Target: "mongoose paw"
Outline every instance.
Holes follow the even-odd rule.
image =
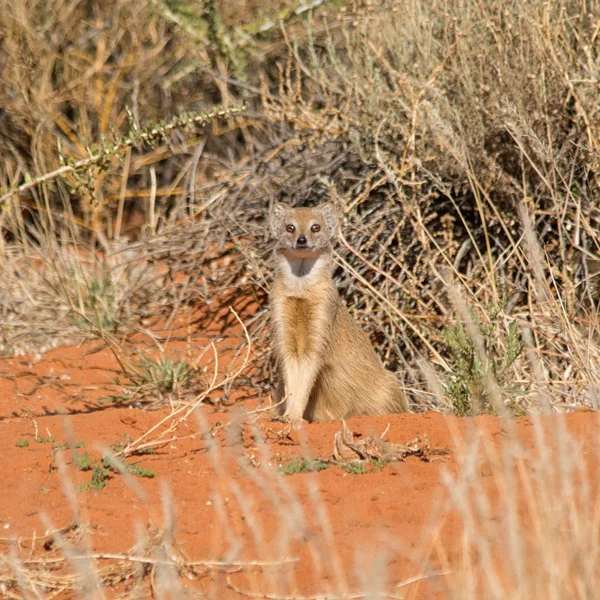
[[[271,419],[270,418],[271,422],[280,422],[284,423],[287,422],[286,418],[282,415],[275,415]]]
[[[277,415],[271,419],[272,421],[286,423],[292,425],[296,429],[300,429],[303,423],[303,419],[290,416],[291,415]]]

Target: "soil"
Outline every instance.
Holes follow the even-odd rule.
[[[334,437],[341,427],[340,421],[306,424],[300,430],[271,420],[267,399],[251,386],[239,387],[221,403],[222,389],[216,390],[171,431],[166,429],[184,414],[176,403],[155,410],[119,404],[124,386],[117,357],[100,342],[54,349],[40,358],[14,357],[0,360],[0,435],[3,491],[0,495],[0,552],[5,555],[12,544],[26,568],[42,565],[58,579],[74,571],[70,563],[51,562],[69,553],[70,545],[95,556],[95,563],[108,585],[107,598],[133,587],[141,563],[124,560],[127,554],[153,557],[141,585],[160,585],[160,572],[151,568],[167,556],[180,563],[178,585],[217,598],[312,595],[328,591],[334,596],[363,589],[383,571],[388,585],[398,585],[399,598],[445,597],[446,576],[461,560],[464,518],[451,502],[453,487],[447,483],[464,471],[466,461],[473,466],[473,477],[489,502],[490,519],[502,528],[503,496],[496,477],[498,452],[516,435],[535,466],[538,449],[532,418],[518,418],[507,423],[491,416],[461,419],[436,413],[405,414],[349,419],[348,426],[360,440],[377,435],[394,444],[405,444],[419,436],[440,452],[385,464],[371,461],[362,466],[342,467],[332,462]],[[153,473],[153,477],[111,473],[102,489],[89,489],[93,471],[81,469],[86,460],[100,462],[103,450],[110,447],[117,453],[129,444],[146,452],[121,458]],[[595,413],[579,410],[565,416],[544,417],[549,430],[559,421],[566,425],[593,468],[597,460],[594,443],[599,431]],[[276,469],[308,456],[324,460],[321,471],[281,475]],[[243,356],[223,352],[219,372],[241,363]],[[559,444],[549,435],[550,459],[558,460]],[[241,332],[231,325],[231,347],[238,345]],[[78,597],[70,585],[65,585],[60,597]],[[210,375],[212,352],[207,352],[202,360]],[[228,335],[221,336],[219,349],[228,347]],[[201,386],[186,403],[203,395]],[[59,529],[63,532],[56,540],[49,534]],[[176,588],[171,597],[183,597]],[[143,539],[146,546],[134,548]]]

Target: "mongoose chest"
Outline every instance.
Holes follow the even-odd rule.
[[[319,307],[316,303],[304,298],[288,297],[281,300],[281,313],[283,329],[283,353],[289,356],[308,356],[316,350],[317,343],[315,326],[317,325],[319,313]]]

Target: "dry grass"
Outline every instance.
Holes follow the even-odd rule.
[[[268,343],[265,301],[271,278],[264,216],[276,199],[303,205],[332,197],[343,214],[336,277],[353,314],[365,325],[385,362],[404,382],[415,410],[521,414],[569,410],[578,406],[597,406],[600,359],[596,282],[600,253],[600,104],[600,7],[595,0],[544,2],[458,0],[382,2],[245,3],[241,14],[231,14],[223,2],[110,1],[104,2],[0,0],[0,164],[0,353],[8,354],[37,352],[94,335],[116,348],[152,314],[168,321],[185,308],[210,308],[216,297],[239,289],[262,306],[245,325],[257,355],[256,378],[264,378]],[[571,506],[581,489],[581,459],[571,447],[562,471],[525,474],[517,445],[498,460],[495,473],[509,506],[512,483],[526,490],[535,535],[526,541],[517,522],[507,528],[505,563],[486,565],[491,574],[483,597],[561,597],[571,576],[580,598],[593,597],[596,580],[597,515]],[[482,581],[472,579],[474,552],[484,560],[495,532],[480,529],[486,503],[469,484],[470,465],[465,464],[465,481],[450,483],[464,520],[464,570],[451,576],[452,596],[475,598]],[[7,556],[2,577],[29,597],[47,597],[30,586],[45,576],[45,565],[33,565]],[[559,517],[534,499],[545,489],[555,489],[576,535],[566,536]],[[225,113],[200,127],[168,120],[179,114],[219,110]],[[525,563],[531,547],[539,549],[543,567],[532,572]],[[565,554],[555,557],[547,541],[559,534]],[[583,556],[576,573],[566,573],[574,555]],[[175,421],[190,410],[174,403]],[[151,563],[125,558],[128,569]],[[242,114],[232,114],[242,100],[249,104]],[[101,569],[94,577],[108,583]]]
[[[414,409],[462,407],[453,390],[473,396],[494,359],[521,345],[514,332],[529,328],[557,409],[589,404],[599,352],[595,335],[596,289],[593,278],[598,253],[597,26],[592,5],[583,13],[579,3],[436,3],[426,6],[416,0],[404,3],[303,7],[304,27],[287,12],[281,26],[250,35],[251,5],[242,30],[220,20],[219,6],[188,15],[186,6],[116,4],[118,18],[104,22],[85,6],[58,3],[52,17],[39,5],[31,5],[26,19],[20,4],[6,2],[4,76],[20,88],[5,88],[4,186],[29,189],[6,197],[2,219],[5,289],[15,290],[18,262],[39,252],[47,259],[67,245],[82,244],[107,258],[126,248],[129,262],[169,264],[171,279],[187,278],[184,296],[162,280],[163,301],[152,304],[154,313],[175,305],[207,302],[224,289],[240,287],[262,300],[270,282],[264,215],[273,200],[312,203],[331,196],[343,212],[337,276],[354,314],[364,322],[387,365],[403,378]],[[449,277],[459,285],[491,349],[483,364],[464,364],[448,340],[457,324],[453,307],[444,290]],[[18,323],[2,334],[9,353],[27,348],[27,311],[35,310],[38,332],[53,318],[56,291],[50,291],[48,312],[39,303],[15,302],[10,291],[3,303],[7,322]],[[250,111],[235,122],[215,121],[210,135],[155,122],[184,110],[210,109],[219,100],[227,110],[245,96]],[[527,358],[520,353],[502,370],[507,403],[517,412],[536,410]],[[539,295],[523,236],[521,207],[541,242],[547,294]],[[418,364],[421,357],[433,362],[448,388],[448,401],[432,403]],[[124,321],[123,298],[132,317],[140,305],[119,285],[120,300],[103,299],[101,319]],[[43,31],[62,32],[71,43],[41,53]],[[26,182],[54,171],[61,164],[87,163],[35,187]],[[260,313],[250,329],[258,345],[266,343],[265,313]],[[149,143],[135,134],[146,123],[160,133]],[[75,303],[62,299],[58,306],[81,309],[87,303],[79,291]],[[277,6],[272,6],[253,24],[272,22]],[[211,263],[233,257],[226,269],[209,270]],[[96,266],[83,278],[88,289],[98,277]],[[99,149],[107,154],[100,164],[86,162]],[[186,67],[204,61],[212,67],[188,72]],[[72,339],[67,328],[55,327],[54,335]],[[475,355],[467,341],[462,353]],[[145,289],[132,279],[131,288]]]

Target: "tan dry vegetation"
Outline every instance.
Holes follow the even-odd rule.
[[[70,499],[76,527],[55,536],[50,560],[32,540],[29,521],[0,560],[0,586],[7,597],[103,597],[112,584],[122,594],[180,598],[187,581],[204,596],[221,598],[235,587],[248,597],[296,598],[313,597],[594,598],[597,594],[598,505],[593,426],[568,425],[593,420],[590,413],[563,416],[544,429],[536,418],[511,421],[512,416],[597,408],[600,351],[597,310],[599,245],[600,7],[594,0],[339,2],[244,2],[234,14],[228,2],[37,0],[0,0],[0,352],[4,355],[2,424],[23,433],[34,419],[57,419],[44,403],[45,395],[60,389],[51,411],[70,404],[71,388],[53,372],[35,372],[47,352],[70,354],[62,345],[91,341],[111,358],[100,368],[118,380],[90,393],[82,379],[71,401],[83,403],[91,439],[112,443],[100,425],[131,409],[143,425],[120,452],[121,460],[172,438],[206,446],[192,417],[198,407],[222,446],[240,408],[261,431],[247,448],[233,478],[218,458],[201,467],[213,475],[215,512],[201,513],[220,526],[229,546],[190,543],[196,554],[185,557],[176,552],[172,511],[194,515],[176,459],[162,466],[174,497],[165,496],[165,519],[148,518],[156,528],[141,534],[132,554],[95,548],[76,507],[81,498],[72,485],[74,460],[50,478],[55,501]],[[409,493],[401,508],[410,517],[415,505],[428,509],[421,536],[398,514],[383,527],[374,560],[353,579],[354,552],[366,552],[359,522],[350,545],[341,541],[332,468],[308,478],[304,493],[274,473],[262,451],[287,449],[285,432],[263,444],[269,369],[267,294],[272,281],[265,216],[274,201],[313,205],[327,198],[338,204],[342,222],[334,276],[353,315],[363,324],[387,366],[398,373],[414,412],[496,413],[502,420],[503,443],[471,440],[468,421],[446,421],[453,432],[437,441],[454,448],[447,476],[436,462],[435,475],[446,491],[438,511],[428,500],[442,488]],[[308,430],[307,450],[328,459],[337,425],[324,424]],[[404,498],[411,483],[383,472],[355,476]],[[390,418],[400,431],[428,432],[427,415]],[[5,435],[9,460],[38,459],[42,444],[19,448]],[[279,518],[279,540],[256,513],[265,501]],[[262,561],[300,560],[280,577]],[[125,473],[119,493],[140,494],[137,479]],[[432,475],[409,462],[400,464],[417,478]],[[133,527],[133,515],[121,506],[121,527]],[[5,507],[22,505],[18,485]],[[158,507],[156,482],[143,482]],[[385,430],[386,419],[357,426]],[[362,508],[356,517],[369,522],[373,511]],[[64,358],[62,367],[73,377],[78,370]],[[100,393],[111,399],[97,412]],[[38,489],[31,502],[45,504]],[[426,583],[407,584],[414,575]]]

